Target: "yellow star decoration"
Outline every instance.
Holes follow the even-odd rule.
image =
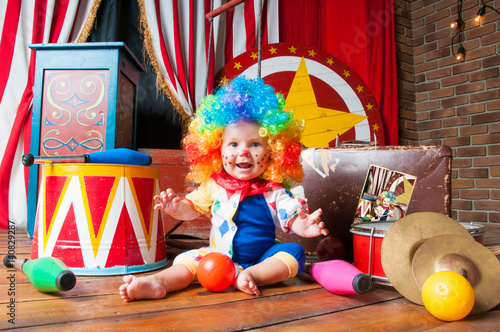
[[[317,148],[328,147],[329,142],[350,129],[368,117],[359,115],[321,107],[318,106],[314,90],[312,86],[304,58],[302,58],[287,96],[285,107],[293,109],[297,119],[306,121],[305,129],[302,135],[302,143],[309,148]]]
[[[358,92],[359,93],[363,92],[363,86],[359,85],[356,87],[356,89]]]
[[[256,60],[258,58],[258,54],[253,52],[252,52],[250,56],[253,60]]]
[[[308,51],[309,55],[309,56],[314,57],[316,54],[314,50],[310,50]]]
[[[332,58],[328,58],[327,60],[327,64],[331,65],[330,66],[334,64],[334,62]]]
[[[270,54],[277,54],[277,49],[273,47],[272,47],[268,50],[272,53]]]
[[[234,68],[238,70],[241,68],[242,68],[242,66],[240,62],[236,62],[234,65]]]
[[[293,45],[289,48],[288,48],[290,52],[291,53],[296,54],[296,49]]]
[[[375,105],[373,105],[370,103],[369,102],[366,106],[367,110],[372,111],[374,106]]]
[[[226,76],[224,76],[220,78],[222,85],[226,85],[229,80],[228,80]]]
[[[413,190],[413,185],[408,181],[406,177],[403,177],[404,187],[404,193],[396,197],[396,201],[404,204],[408,205],[408,204],[410,200],[411,194]]]
[[[347,78],[352,75],[350,73],[348,70],[344,70],[343,73],[343,75]]]
[[[376,124],[374,124],[373,127],[373,131],[378,131],[379,130],[379,126]]]

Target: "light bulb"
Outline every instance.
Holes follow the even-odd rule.
[[[461,45],[458,49],[458,51],[456,55],[456,59],[459,60],[464,60],[465,58],[466,51],[464,47],[462,46]]]
[[[458,28],[459,30],[463,28],[464,24],[464,21],[460,17],[458,18],[454,21],[451,24],[451,28]]]
[[[475,20],[476,22],[480,22],[481,18],[485,15],[486,11],[486,6],[484,6],[480,8],[476,16]]]

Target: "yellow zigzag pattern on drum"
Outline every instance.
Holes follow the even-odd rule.
[[[43,234],[43,240],[38,240],[38,249],[39,257],[51,256],[53,250],[62,228],[64,221],[71,206],[73,206],[78,234],[81,248],[92,248],[93,250],[82,250],[82,256],[86,268],[105,266],[111,247],[111,243],[117,228],[123,206],[127,209],[138,242],[142,257],[145,263],[155,262],[156,246],[151,247],[151,239],[157,239],[158,223],[158,209],[151,214],[150,227],[150,232],[146,232],[144,221],[138,210],[138,200],[130,178],[119,177],[115,180],[97,236],[94,234],[88,201],[84,188],[83,176],[69,176],[62,191],[47,232],[45,226],[47,222],[46,217],[45,197],[39,200],[38,210],[44,212],[42,216],[43,221],[38,223],[38,234]],[[155,180],[155,194],[159,194],[159,182]],[[45,194],[45,181],[42,181],[40,190]],[[101,244],[102,238],[109,239],[109,243]],[[147,247],[140,243],[145,239]],[[126,193],[121,195],[115,193]]]
[[[130,217],[133,220],[137,220],[137,217],[140,221],[139,226],[137,226],[133,223],[134,227],[134,231],[138,234],[135,228],[138,227],[142,227],[142,234],[148,235],[144,237],[146,242],[147,248],[150,249],[151,243],[151,234],[154,220],[158,220],[158,210],[155,210],[154,209],[155,202],[151,196],[151,211],[155,211],[155,213],[150,215],[150,219],[148,225],[150,225],[149,233],[146,228],[146,224],[144,220],[144,213],[137,213],[137,209],[134,210],[135,215]],[[141,206],[134,186],[132,184],[129,191],[126,191],[126,196],[128,193],[132,193],[132,198],[134,201],[134,206],[139,207]],[[153,191],[155,194],[159,194],[159,190],[157,192],[157,188],[159,189],[159,181],[154,181],[154,187]],[[129,184],[133,182],[131,177],[127,177]],[[155,235],[158,229],[155,229]],[[156,240],[156,236],[152,239]],[[156,223],[154,224],[156,228],[157,227]],[[138,245],[141,245],[140,241]]]
[[[42,242],[44,250],[47,245],[47,241],[48,237],[47,234],[51,234],[55,223],[53,222],[49,223],[49,228],[47,231],[46,224],[47,224],[46,219],[47,212],[46,209],[46,205],[41,203],[43,202],[45,203],[46,199],[45,197],[46,189],[45,187],[46,181],[42,180],[41,185],[40,192],[45,194],[44,195],[43,199],[38,202],[38,207],[42,212],[42,222],[39,222],[39,234],[43,234],[43,241],[39,241],[39,247]],[[61,192],[61,197],[65,196],[70,181],[66,181]],[[56,225],[56,230],[53,231],[59,235],[62,225]],[[59,211],[61,203],[61,198],[57,203],[55,211]],[[54,214],[53,218],[56,216]],[[39,251],[42,252],[44,251]]]
[[[90,237],[90,241],[92,242],[92,248],[95,256],[97,256],[97,252],[99,248],[99,245],[101,242],[104,229],[103,225],[106,225],[105,221],[100,223],[98,232],[97,237],[95,234],[90,209],[88,202],[87,191],[85,190],[85,186],[80,186],[82,196],[85,208],[85,213],[87,220]],[[111,207],[110,201],[111,203],[116,195],[116,194],[120,178],[116,177],[113,184],[106,206],[105,211],[102,218],[103,221],[108,219]],[[79,174],[79,179],[80,183],[84,183],[84,176]],[[57,209],[55,212],[58,213]]]

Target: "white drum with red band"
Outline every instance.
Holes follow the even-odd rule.
[[[161,213],[154,209],[153,196],[159,193],[159,173],[157,168],[140,166],[93,164],[48,164],[43,166],[32,246],[31,259],[48,256],[60,258],[76,275],[115,275],[148,271],[166,266],[168,262],[166,251],[162,218]]]

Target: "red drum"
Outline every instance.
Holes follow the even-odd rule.
[[[381,262],[381,245],[387,231],[395,222],[372,222],[370,223],[353,224],[350,230],[353,235],[353,265],[363,272],[374,278],[374,281],[385,283],[389,282],[383,270]]]
[[[31,254],[32,259],[49,256],[59,258],[77,275],[116,275],[147,271],[167,266],[166,250],[161,212],[154,210],[153,196],[159,193],[159,169],[142,166],[87,164],[50,164],[42,166],[42,173]]]
[[[389,229],[395,222],[367,222],[369,223],[352,224],[349,232],[353,233],[353,265],[363,272],[371,276],[375,282],[391,285],[390,284],[383,270],[381,260],[381,247],[383,239]],[[460,223],[466,228],[476,241],[482,244],[484,233],[484,226],[475,224]]]

